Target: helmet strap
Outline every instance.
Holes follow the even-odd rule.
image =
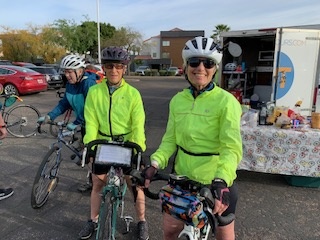
[[[76,80],[77,78],[76,82],[80,82],[83,77],[85,71],[83,71],[81,75],[78,76],[77,71],[78,70],[74,70],[75,76],[76,74]]]

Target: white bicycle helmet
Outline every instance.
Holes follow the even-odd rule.
[[[184,63],[184,65],[187,65],[187,62],[189,58],[194,57],[203,57],[211,59],[218,65],[220,62],[222,58],[222,52],[220,48],[214,41],[212,38],[208,38],[199,36],[187,41],[183,50],[182,51],[182,56]]]
[[[75,70],[79,68],[84,68],[86,67],[85,60],[79,56],[77,55],[66,55],[62,60],[60,66],[63,69],[71,69]]]

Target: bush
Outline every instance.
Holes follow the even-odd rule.
[[[145,75],[146,76],[152,76],[152,71],[150,70],[146,70],[144,71]]]
[[[176,72],[174,71],[168,71],[167,74],[169,76],[175,76]]]
[[[157,69],[153,69],[151,70],[152,72],[152,76],[159,76],[159,73]]]
[[[166,76],[167,75],[167,71],[165,70],[159,70],[159,75],[162,76]]]

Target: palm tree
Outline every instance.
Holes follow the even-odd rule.
[[[231,28],[227,25],[221,24],[219,24],[214,27],[217,29],[213,30],[214,34],[211,36],[216,42],[220,42],[220,36],[221,32],[226,32],[230,30]]]

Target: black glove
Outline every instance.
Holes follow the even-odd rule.
[[[211,186],[211,191],[214,197],[215,198],[223,203],[223,204],[228,205],[229,205],[230,201],[230,192],[225,181],[219,179],[217,180],[213,180]]]
[[[152,166],[150,166],[146,167],[143,171],[142,174],[145,179],[145,187],[148,188],[150,184],[150,182],[154,176],[157,172],[157,169],[156,168]]]

